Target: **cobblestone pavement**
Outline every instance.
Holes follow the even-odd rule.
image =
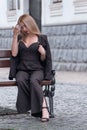
[[[87,130],[87,84],[81,83],[83,84],[68,82],[70,83],[63,81],[65,82],[56,82],[56,89],[54,99],[54,108],[55,118],[51,118],[49,122],[43,123],[41,122],[39,118],[30,117],[32,116],[29,114],[25,114],[0,116],[0,130],[5,130],[9,129],[14,130]],[[15,87],[11,87],[13,88],[0,88],[0,106],[3,107],[10,108],[15,110],[15,105],[17,92],[17,88]]]

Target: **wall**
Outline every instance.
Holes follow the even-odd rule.
[[[42,23],[43,27],[45,25],[54,25],[65,24],[76,23],[80,23],[87,22],[87,0],[62,0],[62,3],[54,4],[53,5],[51,1],[53,0],[42,0]]]
[[[47,0],[42,0],[42,33],[47,34],[51,49],[52,55],[53,65],[53,69],[57,70],[70,71],[87,71],[87,1],[85,0],[62,0],[62,3],[58,3],[57,5],[52,5],[51,0],[45,1]]]
[[[83,23],[79,24],[70,24],[51,26],[43,26],[42,31],[42,32],[48,36],[49,43],[51,48],[53,64],[53,69],[57,70],[70,71],[87,71],[87,24]]]

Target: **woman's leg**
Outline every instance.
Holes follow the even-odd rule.
[[[40,83],[43,79],[44,78],[44,74],[42,70],[38,71],[33,71],[31,74],[30,80],[31,94],[31,113],[33,116],[40,117],[42,116],[42,107],[43,97],[44,97],[42,88],[40,84]]]
[[[34,116],[38,116],[42,117],[43,122],[44,121],[47,121],[49,118],[49,114],[45,98],[43,94],[43,91],[41,86],[40,83],[43,79],[44,77],[43,71],[34,71],[31,75],[30,79],[31,91],[31,114]]]
[[[16,79],[18,88],[18,93],[17,100],[16,104],[17,110],[19,113],[24,113],[28,111],[31,107],[31,97],[30,93],[29,80],[29,74],[23,71],[19,71],[16,75]]]

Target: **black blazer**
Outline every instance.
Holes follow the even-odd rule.
[[[50,47],[48,42],[47,37],[46,35],[39,35],[39,43],[45,48],[46,52],[46,59],[44,61],[40,61],[44,68],[44,79],[49,80],[53,79],[52,78],[52,61]],[[18,55],[15,57],[11,56],[10,62],[10,66],[9,79],[12,80],[14,79],[12,78],[15,78],[17,71],[17,69],[16,69],[19,62],[19,56]]]

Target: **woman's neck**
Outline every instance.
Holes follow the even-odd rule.
[[[30,42],[30,44],[34,42],[38,42],[38,39],[37,35],[33,34],[30,34],[25,37],[23,39],[24,42],[29,44]]]

